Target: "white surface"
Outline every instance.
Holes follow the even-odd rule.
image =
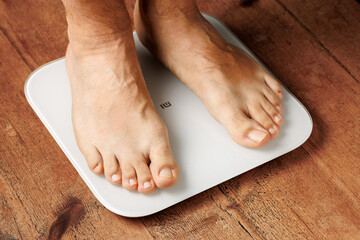
[[[285,120],[278,137],[265,146],[259,149],[249,149],[236,144],[230,137],[225,129],[211,117],[200,100],[150,54],[142,45],[134,32],[137,50],[143,73],[156,108],[168,128],[170,141],[174,156],[180,168],[180,176],[178,182],[174,187],[164,190],[158,190],[150,195],[143,195],[139,193],[127,191],[120,186],[115,186],[107,182],[104,177],[93,174],[88,168],[85,160],[77,147],[72,128],[71,115],[71,97],[64,59],[54,61],[36,70],[28,79],[25,86],[25,93],[28,101],[96,197],[106,208],[120,215],[131,217],[145,216],[159,211],[223,182],[288,152],[300,146],[309,137],[312,130],[312,121],[310,115],[300,102],[296,99],[285,89],[283,103]],[[252,55],[240,41],[226,27],[213,17],[205,15],[207,18],[227,41],[247,51]],[[167,101],[171,102],[171,107],[163,109],[159,105]]]

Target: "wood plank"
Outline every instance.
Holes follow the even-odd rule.
[[[352,77],[356,79],[359,84],[360,82],[360,17],[360,1],[346,0],[341,1],[333,0],[322,0],[312,1],[308,0],[302,1],[292,1],[278,0],[278,1],[298,22],[309,32],[311,32],[319,42],[337,62],[345,68]]]
[[[163,211],[157,214],[147,217],[142,220],[145,226],[155,239],[237,239],[252,239],[252,237],[246,230],[242,228],[238,220],[234,219],[213,201],[213,196],[215,196],[228,204],[229,203],[216,186],[215,187],[203,193],[186,200],[168,210]]]
[[[43,0],[26,2],[18,0],[12,1],[0,1],[0,17],[1,21],[0,28],[3,33],[9,40],[23,60],[29,66],[31,70],[35,70],[38,67],[50,61],[64,56],[67,44],[65,11],[61,1],[47,1]]]

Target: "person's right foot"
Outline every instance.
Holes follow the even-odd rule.
[[[71,84],[73,125],[78,146],[85,157],[89,167],[95,174],[105,173],[106,180],[114,184],[121,184],[128,190],[137,190],[142,193],[151,193],[156,187],[163,188],[172,186],[177,180],[179,171],[171,152],[166,127],[155,110],[146,87],[137,58],[131,28],[117,37],[95,41],[94,36],[88,42],[92,43],[90,47],[83,43],[79,44],[77,37],[73,35],[70,36],[70,43],[67,49],[66,58],[66,65]]]

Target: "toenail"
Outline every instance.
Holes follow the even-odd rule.
[[[279,114],[274,117],[274,118],[276,122],[280,122],[281,120],[281,116]]]
[[[136,185],[136,180],[134,179],[130,179],[129,182],[130,187],[131,186]]]
[[[161,170],[159,174],[160,177],[169,177],[169,178],[173,177],[172,171],[168,168],[165,168]]]
[[[248,136],[251,140],[257,143],[261,142],[266,136],[267,134],[268,133],[260,130],[254,130],[250,132]]]
[[[276,106],[276,109],[279,111],[281,111],[281,107],[279,106],[280,105]]]
[[[149,181],[145,181],[147,182],[144,182],[143,186],[144,188],[148,188],[151,187],[151,183]]]
[[[273,128],[269,128],[269,131],[272,135],[276,133],[276,130]]]
[[[97,171],[101,169],[101,163],[99,163],[92,169],[95,171]]]
[[[120,180],[120,175],[118,174],[113,174],[111,178],[112,180],[112,181],[116,182],[116,181]]]

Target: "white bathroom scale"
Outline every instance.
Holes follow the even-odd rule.
[[[121,187],[110,184],[104,177],[93,174],[88,168],[86,161],[77,146],[74,135],[71,118],[71,93],[64,58],[49,63],[41,67],[32,73],[25,84],[25,93],[28,101],[87,185],[102,204],[111,211],[122,216],[135,217],[150,215],[173,205],[254,168],[297,148],[307,140],[312,130],[312,122],[311,117],[305,108],[287,89],[283,88],[284,121],[279,135],[265,146],[258,149],[252,149],[243,147],[234,142],[223,126],[213,119],[197,96],[195,95],[155,58],[150,53],[140,42],[134,31],[134,36],[138,56],[148,88],[157,111],[167,126],[172,150],[175,158],[180,168],[180,175],[176,185],[168,189],[158,189],[150,195],[144,195],[137,192],[129,192]],[[228,28],[215,18],[208,15],[204,15],[207,19],[226,40],[244,50],[261,64],[257,58],[250,51]]]

